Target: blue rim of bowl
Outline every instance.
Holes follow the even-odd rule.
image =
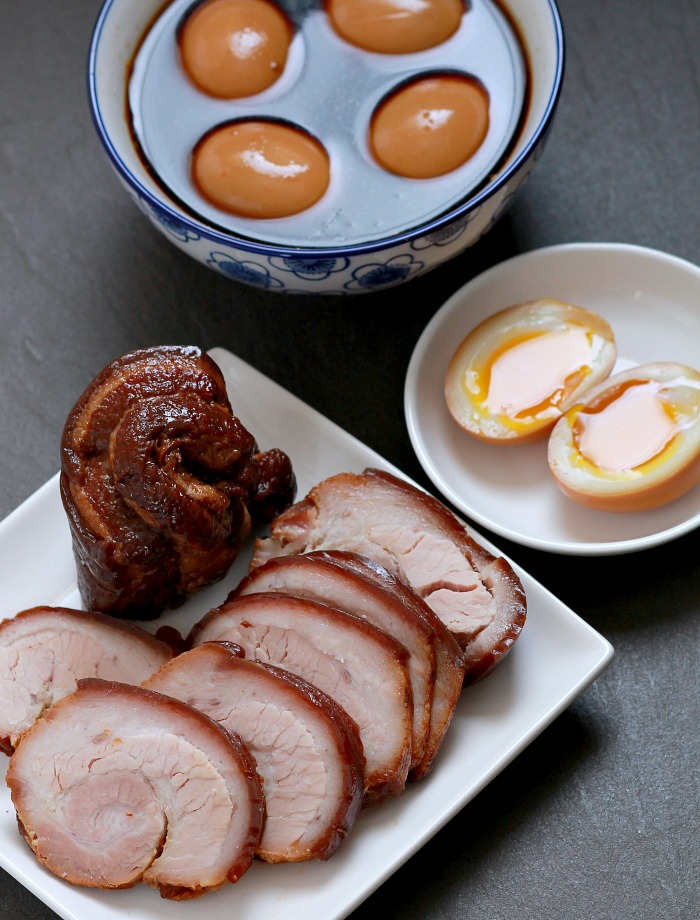
[[[543,115],[523,150],[496,179],[486,185],[475,195],[457,207],[425,224],[407,231],[367,243],[355,244],[343,247],[314,247],[308,251],[316,258],[332,258],[347,257],[380,251],[429,236],[466,217],[507,183],[518,171],[545,137],[552,121],[560,96],[564,73],[564,37],[561,17],[555,0],[546,0],[554,28],[556,48],[556,67],[554,79]],[[88,59],[88,94],[92,119],[103,146],[116,171],[151,207],[204,238],[224,246],[232,246],[248,252],[266,256],[299,257],[300,253],[298,248],[266,243],[220,231],[182,212],[174,210],[140,183],[119,155],[104,124],[97,97],[96,80],[96,59],[102,31],[111,8],[117,0],[105,0],[93,28]]]

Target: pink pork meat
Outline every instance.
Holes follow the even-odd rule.
[[[337,562],[358,572],[390,592],[418,617],[423,619],[434,629],[436,645],[436,677],[431,712],[430,725],[423,758],[409,773],[409,778],[416,780],[428,773],[454,715],[464,682],[465,670],[465,661],[457,640],[428,604],[407,585],[389,572],[383,566],[357,554],[340,551],[328,551],[327,554]]]
[[[305,497],[278,516],[271,524],[271,536],[257,539],[250,570],[276,556],[328,549],[340,549],[369,557],[411,587],[433,609],[461,645],[466,662],[465,683],[471,683],[487,675],[508,653],[521,633],[526,619],[526,596],[520,579],[506,558],[495,556],[471,537],[464,525],[441,502],[411,484],[383,471],[369,468],[360,474],[340,473],[315,485]]]
[[[10,754],[25,731],[56,701],[76,689],[76,679],[94,677],[138,685],[174,655],[171,647],[137,626],[103,614],[59,607],[40,606],[24,611],[0,623],[0,749]]]
[[[115,682],[90,679],[78,682],[78,689],[52,706],[24,736],[10,760],[7,777],[21,832],[40,861],[54,874],[74,884],[103,889],[131,887],[141,881],[159,890],[163,898],[190,899],[237,880],[250,866],[264,825],[264,800],[254,761],[244,744],[203,713],[175,699],[143,688]]]
[[[276,557],[257,567],[232,591],[230,597],[242,596],[263,590],[290,593],[327,603],[368,620],[401,642],[410,653],[408,668],[411,680],[414,706],[413,745],[410,778],[415,779],[428,772],[451,718],[462,687],[464,668],[458,643],[427,604],[383,568],[356,554],[337,551],[318,552]]]
[[[257,855],[268,862],[297,862],[314,858],[329,859],[347,835],[361,806],[364,762],[357,728],[340,706],[321,691],[284,669],[240,657],[233,645],[208,642],[176,657],[143,684],[148,688],[173,696],[204,712],[228,730],[240,735],[253,755],[263,782],[267,816]]]
[[[358,727],[365,757],[364,797],[367,804],[398,794],[404,789],[410,764],[412,740],[413,708],[410,680],[407,667],[408,653],[395,639],[364,620],[332,606],[296,596],[270,592],[262,592],[232,599],[211,611],[194,627],[187,641],[191,648],[207,641],[228,641],[241,646],[247,658],[280,666],[317,687],[343,707]]]

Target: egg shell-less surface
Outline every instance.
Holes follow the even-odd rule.
[[[546,436],[564,411],[612,371],[617,355],[613,329],[604,317],[582,307],[547,298],[542,298],[499,310],[473,328],[460,343],[448,365],[445,380],[445,397],[449,410],[458,425],[470,434],[493,444],[526,443]],[[498,361],[535,345],[535,350],[509,370],[510,378],[500,382],[501,401],[523,398],[523,405],[505,409],[498,400],[492,406],[494,382]],[[524,392],[537,393],[528,402]]]
[[[548,442],[548,464],[558,486],[568,497],[581,504],[604,511],[622,512],[651,510],[678,499],[700,482],[700,372],[675,362],[662,362],[637,366],[613,376],[586,393],[583,401],[557,422]],[[600,468],[582,445],[576,446],[574,427],[580,412],[584,418],[611,400],[608,410],[620,406],[614,429],[608,424],[602,436],[613,441],[606,448],[617,447],[616,453],[624,454],[626,442],[640,433],[628,430],[629,425],[642,429],[651,438],[654,434],[653,413],[658,412],[667,419],[669,431],[662,430],[661,437],[672,434],[673,440],[645,463],[612,471]],[[639,418],[636,412],[626,420],[620,392],[625,385],[659,384],[652,402],[642,407],[644,418]]]

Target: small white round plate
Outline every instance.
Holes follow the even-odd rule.
[[[553,246],[516,256],[487,270],[457,291],[435,314],[418,341],[408,366],[403,397],[409,437],[422,467],[441,494],[473,522],[522,545],[555,553],[574,555],[616,555],[646,549],[674,539],[700,526],[700,485],[674,502],[650,512],[615,513],[590,510],[568,499],[559,491],[547,467],[547,440],[527,445],[502,447],[481,442],[462,431],[448,414],[443,393],[444,375],[451,356],[467,333],[481,320],[500,309],[531,299],[550,297],[586,307],[604,316],[613,328],[618,348],[617,370],[645,362],[673,360],[700,369],[700,267],[656,250],[625,244],[582,243]]]

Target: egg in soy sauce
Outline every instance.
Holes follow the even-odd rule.
[[[303,0],[171,0],[146,31],[134,57],[128,93],[134,140],[153,177],[179,206],[214,229],[283,246],[346,246],[386,239],[439,216],[491,178],[514,142],[527,99],[529,68],[516,28],[492,0]]]
[[[291,125],[263,120],[247,120],[219,126],[203,138],[193,152],[192,171],[194,182],[203,195],[216,206],[234,214],[257,219],[288,217],[309,208],[323,196],[330,180],[330,165],[327,152],[315,138]]]
[[[459,167],[472,157],[484,141],[489,126],[489,94],[479,81],[455,74],[437,74],[415,80],[401,87],[382,102],[373,115],[369,129],[370,147],[376,160],[383,168],[396,175],[417,179],[427,179],[443,175]]]
[[[327,0],[326,8],[333,27],[345,40],[367,51],[389,54],[400,54],[413,53],[432,48],[448,39],[457,31],[465,10],[463,0]]]
[[[202,91],[215,97],[230,99],[251,96],[264,90],[274,83],[284,70],[293,34],[292,25],[280,8],[267,0],[206,0],[187,14],[178,31],[178,44],[183,67],[190,80]]]

